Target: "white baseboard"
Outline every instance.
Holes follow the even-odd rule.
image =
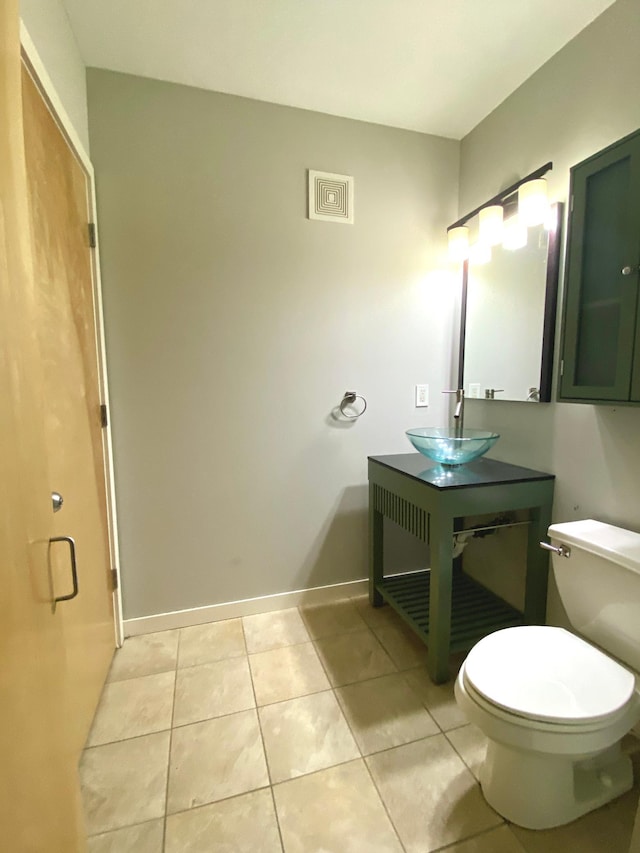
[[[350,582],[272,595],[152,615],[124,620],[124,633],[126,637],[191,626],[206,623],[290,608],[305,604],[320,604],[367,593],[368,587],[368,578]]]

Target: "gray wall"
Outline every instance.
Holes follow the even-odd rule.
[[[127,618],[363,578],[367,573],[367,455],[412,451],[403,433],[411,425],[441,424],[448,415],[448,401],[439,392],[451,383],[456,291],[447,275],[445,228],[456,217],[459,142],[119,74],[88,69],[91,152],[96,171],[125,609]],[[306,170],[310,168],[355,176],[355,225],[349,226],[306,219]],[[331,412],[348,388],[366,395],[369,408],[361,420],[349,425],[332,420]],[[430,384],[432,404],[428,409],[414,409],[414,383]]]
[[[82,143],[88,152],[89,145],[86,82],[85,67],[65,10],[60,0],[20,0],[20,13],[22,21],[27,30],[50,77],[58,95]]]
[[[569,167],[640,126],[640,99],[637,92],[640,79],[640,6],[637,0],[619,0],[559,52],[465,138],[461,148],[460,209],[462,214],[550,159],[555,165],[548,178],[553,199],[566,201],[569,191]],[[554,519],[560,521],[592,517],[640,531],[640,408],[567,404],[532,404],[474,401],[467,405],[466,425],[493,428],[502,434],[492,456],[557,474]],[[559,619],[554,596],[550,600],[550,619]]]

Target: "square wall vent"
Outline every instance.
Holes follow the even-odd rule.
[[[309,186],[309,219],[313,219],[352,224],[354,220],[353,210],[354,180],[351,176],[308,170]]]

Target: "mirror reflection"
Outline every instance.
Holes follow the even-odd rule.
[[[462,376],[466,400],[475,398],[511,401],[548,402],[551,398],[552,361],[558,278],[560,205],[551,205],[545,222],[514,234],[502,244],[493,246],[488,260],[474,258],[473,252],[465,265],[466,318],[463,313],[464,364]]]

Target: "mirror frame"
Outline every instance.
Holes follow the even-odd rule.
[[[553,363],[558,295],[562,229],[564,213],[564,203],[556,202],[549,207],[554,211],[556,219],[555,227],[549,230],[549,237],[547,249],[547,262],[545,282],[545,297],[542,336],[542,346],[539,391],[539,402],[552,402]],[[462,274],[462,284],[458,370],[458,388],[464,388],[465,346],[467,314],[468,280],[469,259],[463,261]],[[531,402],[522,400],[501,400],[497,398],[493,402]],[[475,398],[465,397],[465,401]]]

